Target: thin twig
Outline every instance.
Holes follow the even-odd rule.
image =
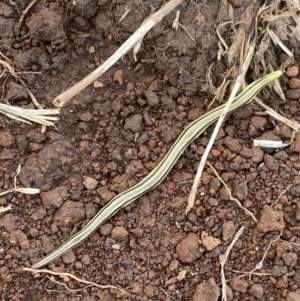
[[[232,248],[236,242],[238,240],[244,229],[244,226],[242,226],[238,231],[234,237],[232,241],[228,247],[224,255],[222,255],[223,259],[220,261],[221,269],[220,273],[221,273],[222,292],[222,301],[227,301],[227,288],[225,275],[224,268],[228,258],[230,252]]]
[[[254,271],[255,272],[256,270],[260,270],[263,266],[263,262],[268,252],[270,247],[272,244],[273,243],[279,240],[282,234],[282,230],[281,229],[280,233],[276,239],[269,242],[269,244],[265,252],[264,253],[262,260],[256,264],[255,268],[251,271],[250,272],[246,272],[244,273],[249,273],[249,280],[251,280],[251,277]]]
[[[201,159],[195,179],[190,193],[188,199],[188,204],[186,210],[186,214],[193,208],[197,191],[198,186],[202,173],[204,169],[205,163],[210,152],[216,137],[222,124],[229,109],[236,95],[240,89],[244,80],[244,78],[249,66],[254,52],[256,39],[254,39],[251,44],[243,65],[241,68],[241,71],[236,80],[229,98],[217,123],[212,134],[208,144]]]
[[[238,199],[234,198],[231,193],[231,191],[223,180],[219,175],[213,166],[208,162],[207,163],[211,169],[212,168],[216,175],[222,183],[228,192],[230,200],[234,201],[237,205],[249,215],[250,215],[253,220],[253,221],[257,223],[258,221],[255,217],[253,213],[243,206]]]
[[[39,1],[40,0],[33,0],[26,8],[22,13],[18,23],[19,30],[21,28],[23,21],[26,15],[30,9],[35,3]]]
[[[290,184],[278,197],[276,201],[272,204],[271,205],[270,207],[272,207],[278,202],[280,198],[293,184]]]
[[[138,28],[134,34],[129,37],[121,47],[107,60],[100,66],[82,80],[64,92],[59,95],[54,99],[53,104],[58,107],[62,107],[73,97],[79,93],[89,85],[92,83],[112,66],[134,46],[141,38],[145,36],[148,31],[154,26],[161,21],[161,19],[169,13],[184,0],[172,0],[167,3],[159,10],[150,17],[143,25]]]
[[[81,279],[69,273],[58,272],[54,272],[50,270],[44,269],[37,269],[39,270],[28,268],[23,268],[24,271],[28,271],[33,273],[34,275],[36,274],[45,273],[62,277],[62,278],[65,276],[69,277],[81,283],[82,283],[93,286],[103,289],[114,289],[118,290],[123,293],[127,295],[130,295],[126,291],[122,289],[112,285],[100,285],[96,283]]]

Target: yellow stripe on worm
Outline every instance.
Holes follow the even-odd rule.
[[[94,232],[97,228],[114,215],[121,209],[125,207],[148,191],[160,184],[170,171],[188,145],[202,133],[210,125],[218,119],[222,112],[224,107],[224,104],[207,113],[197,119],[185,128],[163,159],[154,170],[149,173],[144,179],[131,188],[121,193],[115,197],[99,211],[91,221],[81,230],[50,254],[40,261],[32,266],[33,270],[39,268],[47,264],[81,243]],[[257,80],[245,88],[234,100],[228,112],[230,112],[251,101],[253,98],[259,91],[273,80],[281,76],[282,72],[280,71],[275,71]]]

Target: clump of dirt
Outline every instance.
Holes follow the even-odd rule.
[[[130,295],[115,291],[83,286],[70,279],[55,277],[72,289],[24,272],[22,268],[31,266],[64,242],[81,228],[108,202],[117,194],[132,186],[146,176],[161,160],[184,127],[206,111],[211,95],[206,84],[206,71],[217,58],[218,44],[214,26],[229,19],[224,1],[210,1],[203,3],[183,3],[179,8],[181,25],[177,31],[171,28],[176,14],[170,13],[146,35],[136,63],[131,52],[109,70],[92,86],[85,89],[64,108],[55,128],[47,128],[46,133],[41,133],[38,125],[26,125],[2,115],[0,122],[0,188],[3,192],[13,186],[16,168],[21,162],[22,168],[17,181],[18,186],[41,188],[39,196],[10,193],[0,197],[0,206],[12,205],[13,209],[0,215],[0,263],[1,295],[4,300],[206,300],[219,300],[221,286],[219,261],[239,228],[244,225],[245,231],[234,245],[225,267],[228,300],[298,300],[300,295],[299,251],[300,189],[300,139],[297,133],[290,148],[276,149],[253,147],[252,139],[290,140],[293,134],[290,128],[261,113],[261,109],[254,104],[249,104],[233,113],[226,121],[219,133],[208,159],[237,199],[258,219],[258,224],[231,200],[227,190],[211,168],[206,168],[199,186],[195,208],[185,216],[186,201],[197,166],[212,133],[212,126],[188,148],[162,184],[122,210],[103,225],[86,241],[49,265],[52,270],[68,272],[99,284],[109,284],[124,288]],[[52,100],[59,94],[80,80],[104,61],[130,36],[153,9],[158,9],[164,4],[161,0],[146,2],[92,0],[59,1],[39,1],[29,10],[18,32],[19,16],[30,1],[0,3],[0,51],[11,60],[33,94],[46,106],[52,106]],[[280,80],[288,101],[283,102],[275,96],[265,99],[274,109],[283,113],[285,117],[299,121],[300,97],[299,57]],[[16,80],[4,72],[0,79],[2,87],[1,102],[9,101],[15,105],[31,107],[28,96]],[[212,80],[216,86],[222,80],[220,75],[228,69],[222,58],[212,70]],[[230,1],[234,17],[238,20],[248,5],[245,1]],[[278,67],[287,57],[276,47],[275,59]],[[249,280],[249,274],[264,257],[263,266]],[[270,242],[277,239],[282,230],[281,238],[270,245],[268,252],[264,255]],[[119,21],[129,7],[127,17]],[[253,4],[253,10],[257,11],[257,4]]]

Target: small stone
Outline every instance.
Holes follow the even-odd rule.
[[[174,260],[170,262],[169,266],[169,270],[172,271],[177,270],[179,265],[179,261],[178,260]]]
[[[195,213],[189,212],[187,217],[189,222],[192,222],[190,223],[195,224],[197,221],[197,215]]]
[[[299,89],[300,87],[300,79],[296,78],[291,78],[289,82],[289,85],[291,89]]]
[[[248,192],[247,186],[245,181],[244,183],[243,181],[243,183],[236,185],[234,189],[233,193],[236,198],[241,201],[246,199]]]
[[[123,241],[127,239],[128,237],[128,232],[125,228],[120,226],[117,226],[113,228],[111,232],[111,237],[116,240],[121,241]]]
[[[290,77],[296,77],[298,74],[299,70],[298,66],[292,66],[288,68],[286,74],[287,72],[287,76]]]
[[[103,83],[96,80],[96,82],[95,80],[93,86],[94,84],[94,88],[101,88],[105,85]]]
[[[123,76],[122,78],[123,73],[122,70],[117,70],[114,75],[113,80],[114,81],[118,82],[120,86],[121,85],[123,84]]]
[[[213,207],[217,207],[219,205],[219,201],[217,199],[213,198],[209,198],[208,200],[208,204]]]
[[[105,224],[101,226],[100,229],[100,233],[105,236],[111,235],[110,234],[113,228],[113,225],[109,224]]]
[[[74,265],[75,269],[80,270],[83,268],[83,264],[79,261],[76,261]]]
[[[147,285],[144,289],[144,293],[148,298],[152,298],[156,295],[158,294],[158,288],[155,286],[151,285]]]
[[[66,264],[70,264],[74,262],[75,262],[76,258],[74,253],[73,250],[69,250],[68,252],[62,255],[62,261]]]
[[[300,89],[290,89],[286,91],[286,97],[289,99],[298,99],[300,96]]]
[[[284,229],[283,212],[281,211],[276,211],[272,208],[266,205],[267,206],[264,206],[260,220],[257,226],[258,231],[262,232],[279,231]]]
[[[300,132],[296,133],[295,137],[292,142],[291,144],[291,148],[292,152],[295,152],[300,153]]]
[[[241,151],[240,152],[241,157],[246,158],[248,159],[252,157],[253,154],[252,150],[244,146],[243,146]]]
[[[223,142],[225,146],[229,148],[232,152],[237,153],[241,150],[241,146],[238,140],[230,137],[228,135],[224,140],[224,142]]]
[[[261,299],[263,295],[263,286],[260,284],[256,284],[252,285],[252,286],[249,291],[249,294],[258,299]]]
[[[151,205],[150,199],[146,196],[144,196],[140,198],[140,200],[138,204],[138,208],[139,214],[143,217],[148,217],[152,215],[153,213],[153,207]]]
[[[167,286],[177,283],[178,281],[177,277],[172,277],[165,282],[165,286]]]
[[[197,108],[192,108],[194,109],[189,110],[188,115],[188,119],[189,121],[193,121],[203,114],[203,110],[199,109],[201,108],[195,107]]]
[[[289,292],[286,297],[285,301],[300,301],[300,294],[298,293],[293,292]]]
[[[100,198],[107,202],[111,200],[115,195],[115,193],[107,189],[107,187],[101,187],[97,189],[97,193]]]
[[[197,260],[202,255],[199,250],[199,244],[198,240],[199,238],[195,233],[191,233],[179,243],[176,248],[176,251],[180,260],[183,262],[187,263],[191,263]]]
[[[146,98],[149,106],[155,107],[159,105],[159,99],[157,95],[158,94],[153,91],[149,90],[148,89],[145,93]]]
[[[251,161],[256,164],[260,163],[262,162],[264,158],[264,154],[263,150],[258,147],[253,147],[252,150],[252,156]]]
[[[89,111],[84,113],[83,113],[79,115],[79,119],[82,121],[87,122],[91,121],[93,117],[93,116]]]
[[[209,251],[210,251],[214,249],[221,244],[221,240],[218,238],[214,238],[216,237],[209,236],[204,232],[202,232],[201,236],[202,242],[205,248]]]
[[[37,237],[39,233],[39,231],[35,228],[33,227],[29,229],[29,234],[33,237]]]
[[[137,238],[141,238],[143,236],[144,232],[145,231],[141,228],[136,228],[129,231],[134,234]]]
[[[279,288],[287,288],[288,286],[288,273],[285,273],[285,274],[278,278],[276,283],[276,287]]]
[[[264,157],[264,162],[268,169],[272,171],[278,171],[279,164],[278,164],[277,160],[272,157],[271,155],[265,154]]]
[[[32,219],[36,221],[38,220],[42,220],[47,214],[46,209],[44,208],[38,208],[31,216]]]
[[[265,126],[267,123],[267,119],[265,117],[259,116],[254,116],[254,118],[253,116],[249,125],[248,132],[248,133],[250,137],[253,137],[258,135],[260,130],[263,130]]]
[[[41,145],[43,144],[35,143],[30,143],[29,146],[32,152],[37,152],[41,150],[43,146]]]
[[[130,291],[134,294],[141,295],[142,293],[142,288],[138,282],[132,282],[131,284],[132,286],[132,290]]]
[[[213,157],[217,157],[221,155],[221,152],[217,149],[213,149],[212,148],[211,153]]]
[[[58,209],[54,216],[54,221],[58,221],[64,225],[73,224],[85,218],[85,211],[82,203],[67,200],[63,205],[62,205],[60,209]]]
[[[89,53],[91,54],[95,53],[95,47],[94,46],[90,46],[89,49]]]
[[[16,230],[12,232],[10,236],[10,243],[15,244],[17,243],[22,249],[29,249],[30,247],[30,243],[28,239],[26,234],[22,231],[20,230]]]
[[[272,268],[271,272],[274,277],[279,277],[286,273],[287,273],[287,266],[280,266],[276,265]]]
[[[90,255],[86,254],[84,254],[81,259],[81,261],[83,265],[88,266],[91,264],[91,260]]]
[[[236,276],[230,283],[230,288],[231,286],[232,290],[237,291],[244,293],[247,291],[248,284],[245,280],[237,278]]]
[[[193,296],[193,301],[217,301],[221,293],[219,288],[217,284],[216,283],[214,278],[210,278],[207,282],[202,283],[197,286],[195,292]]]
[[[40,194],[43,204],[47,208],[55,207],[58,208],[62,205],[63,201],[67,198],[68,194],[67,187],[65,186],[60,186],[48,191],[49,192],[41,192]]]
[[[85,189],[92,190],[96,188],[98,184],[97,180],[93,179],[95,178],[89,177],[85,177],[83,183],[83,185],[87,188]]]
[[[295,253],[286,253],[282,254],[282,257],[284,261],[285,265],[289,266],[290,267],[294,267],[296,265],[298,258],[297,254]]]
[[[92,203],[88,203],[84,205],[86,206],[85,207],[86,217],[89,218],[93,218],[91,217],[95,216],[96,212],[96,209],[94,204]]]
[[[142,124],[143,118],[141,114],[135,114],[125,119],[124,131],[125,130],[130,130],[134,133],[136,133],[142,130],[143,128]]]
[[[12,146],[14,142],[14,137],[8,132],[0,132],[0,146],[4,148],[8,148]]]
[[[287,241],[281,241],[277,243],[276,248],[276,253],[279,258],[281,258],[284,253],[287,253],[292,251],[292,245]]]
[[[236,231],[235,232],[235,228],[234,225],[232,221],[228,221],[228,222],[223,223],[222,228],[222,237],[224,241],[227,241],[233,237]]]
[[[13,82],[10,82],[7,86],[8,90],[7,91],[6,97],[8,100],[12,100],[16,101],[24,99],[28,99],[28,93],[26,89],[21,85]]]

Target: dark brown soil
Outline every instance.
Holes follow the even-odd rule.
[[[115,290],[102,290],[65,279],[65,283],[72,289],[84,289],[74,292],[67,291],[65,287],[48,281],[42,274],[37,278],[23,271],[56,248],[85,225],[114,195],[127,189],[144,177],[158,164],[184,127],[206,111],[212,96],[205,87],[206,73],[212,62],[217,62],[217,38],[214,27],[227,20],[224,10],[225,1],[188,1],[180,6],[181,16],[180,21],[195,41],[180,27],[178,31],[171,29],[176,12],[171,13],[147,34],[135,62],[131,52],[98,79],[104,87],[90,86],[68,104],[62,111],[56,128],[50,128],[42,135],[40,125],[24,125],[1,114],[0,127],[0,188],[3,192],[12,186],[18,163],[23,165],[18,180],[18,186],[41,188],[41,193],[37,196],[10,193],[0,198],[0,206],[12,205],[13,209],[0,215],[0,293],[3,300],[85,300],[221,300],[219,255],[224,253],[238,229],[243,225],[245,229],[229,256],[225,271],[228,282],[228,300],[300,300],[300,262],[297,255],[300,249],[299,225],[300,213],[300,157],[300,139],[298,135],[291,147],[275,150],[252,147],[252,139],[259,138],[287,141],[292,137],[292,130],[266,115],[255,115],[262,110],[252,103],[230,115],[219,133],[209,160],[238,199],[260,220],[257,224],[233,202],[228,200],[228,193],[211,168],[206,168],[199,186],[195,208],[185,216],[186,202],[199,161],[213,129],[209,128],[203,135],[190,145],[163,183],[114,216],[81,245],[50,264],[48,268],[74,274],[78,277],[101,284],[111,284],[125,289],[130,295],[125,295]],[[152,8],[159,9],[164,1],[140,1],[74,0],[38,1],[26,15],[23,23],[19,26],[19,16],[31,1],[4,1],[0,5],[0,50],[13,64],[37,99],[47,107],[53,107],[52,100],[59,94],[77,82],[107,59],[136,29]],[[294,49],[296,60],[280,81],[288,99],[284,104],[275,95],[264,101],[288,118],[300,121],[299,49]],[[26,91],[13,77],[1,76],[1,101],[24,107],[33,107]],[[278,237],[282,229],[281,240],[272,244],[259,272],[269,275],[239,275],[232,270],[251,271],[261,261],[270,241]],[[221,59],[214,68],[212,78],[216,87],[221,81],[221,75],[228,68]],[[249,1],[231,1],[237,21]],[[279,48],[275,48],[277,64],[281,63],[284,56]],[[132,9],[124,20],[118,23],[127,5]],[[279,196],[290,184],[294,185],[272,206]]]

